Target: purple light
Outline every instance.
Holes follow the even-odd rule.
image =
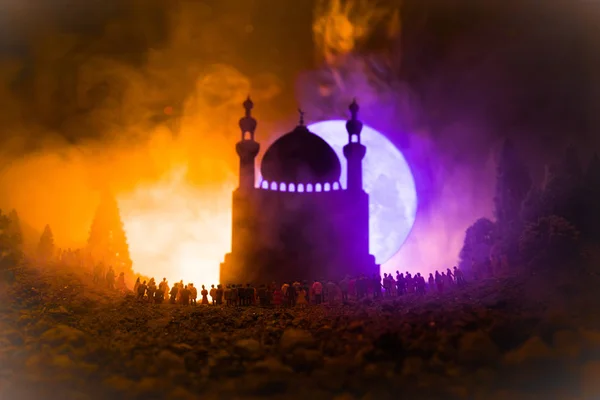
[[[411,170],[401,152],[383,134],[365,124],[361,134],[361,141],[367,148],[367,152],[363,162],[363,172],[364,188],[370,197],[370,240],[369,244],[371,253],[375,256],[378,263],[382,264],[389,260],[397,253],[408,237],[415,222],[418,201],[414,179]],[[343,147],[348,141],[348,137],[345,120],[330,120],[311,124],[308,127],[311,131],[325,139],[335,151],[342,165],[341,187],[346,188],[346,161],[343,155]]]

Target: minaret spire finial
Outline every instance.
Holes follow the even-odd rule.
[[[242,136],[242,140],[245,140],[245,134],[248,133],[250,134],[250,139],[254,141],[254,136],[257,125],[257,121],[251,116],[251,111],[253,107],[253,103],[249,95],[245,101],[244,100],[243,106],[245,110],[245,116],[240,119],[239,124],[241,131]]]
[[[358,103],[356,102],[356,98],[353,98],[353,100],[349,107],[350,113],[351,111],[351,116],[352,120],[356,120],[359,109]]]
[[[349,106],[349,109],[351,114],[351,118],[347,121],[346,126],[347,132],[352,140],[352,136],[356,136],[359,143],[360,143],[360,134],[362,130],[363,126],[362,121],[358,120],[358,116],[359,106],[355,97],[352,102]]]
[[[300,126],[304,126],[305,124],[304,118],[305,112],[301,109],[299,107],[298,111],[300,116],[299,124]]]
[[[245,109],[246,113],[246,117],[250,117],[251,115],[251,111],[253,107],[253,103],[250,97],[250,95],[248,95],[246,100],[244,101],[243,105]]]

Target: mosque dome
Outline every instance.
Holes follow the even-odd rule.
[[[333,148],[321,137],[309,131],[305,125],[301,124],[292,131],[282,136],[273,143],[264,154],[261,165],[261,172],[263,179],[272,182],[321,184],[338,182],[341,175],[341,164]]]

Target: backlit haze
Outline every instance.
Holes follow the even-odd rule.
[[[7,47],[0,61],[0,122],[3,128],[0,177],[1,209],[16,208],[24,222],[28,248],[33,249],[45,224],[51,225],[58,248],[85,246],[100,189],[109,185],[117,196],[135,270],[148,276],[206,284],[217,283],[220,262],[230,249],[231,192],[237,184],[238,160],[234,147],[240,135],[237,123],[243,112],[241,103],[251,93],[262,156],[269,143],[296,125],[298,104],[307,112],[307,122],[343,118],[352,96],[361,104],[361,119],[399,145],[410,139],[410,146],[402,150],[415,176],[420,206],[414,227],[402,250],[383,267],[382,272],[402,270],[427,272],[455,264],[467,228],[478,216],[491,216],[493,185],[493,150],[504,133],[520,137],[526,129],[531,146],[546,143],[524,124],[494,132],[489,110],[504,118],[520,105],[508,88],[523,86],[510,81],[505,69],[495,67],[497,58],[510,53],[497,46],[480,60],[471,60],[461,88],[452,92],[445,82],[457,82],[461,54],[475,54],[476,39],[465,39],[437,69],[430,67],[416,90],[399,75],[401,64],[422,71],[414,46],[427,44],[414,39],[411,57],[405,59],[400,43],[408,23],[413,38],[419,38],[416,18],[406,18],[394,0],[375,7],[364,1],[316,1],[310,7],[298,5],[289,10],[265,1],[128,1],[81,2],[81,7],[60,7],[62,0],[53,9],[7,1],[7,22],[0,27],[11,34],[3,36],[0,45]],[[410,2],[415,16],[422,1]]]

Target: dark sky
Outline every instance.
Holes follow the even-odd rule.
[[[597,27],[600,16],[599,2],[587,1],[525,0],[521,1],[439,0],[404,0],[402,13],[402,68],[396,72],[417,92],[424,117],[436,133],[466,115],[471,119],[484,121],[491,137],[518,136],[533,149],[551,153],[562,147],[566,140],[597,145],[599,119],[595,117],[599,96]],[[61,133],[76,143],[80,137],[67,128],[64,121],[88,111],[73,105],[73,83],[61,69],[77,63],[78,56],[100,53],[135,67],[143,67],[150,48],[160,48],[167,40],[168,13],[178,6],[178,0],[78,0],[32,1],[24,5],[14,0],[0,16],[0,47],[3,59],[19,59],[23,62],[18,71],[1,76],[8,89],[2,93],[3,110],[18,108],[22,119]],[[220,62],[231,63],[248,75],[268,71],[277,74],[283,84],[283,93],[274,101],[283,113],[295,109],[293,82],[298,73],[316,66],[311,33],[313,1],[256,0],[252,1],[208,0],[197,5],[212,7],[211,17],[197,23],[213,30],[211,21],[221,21],[219,36],[227,42],[228,30],[239,30],[239,25],[252,25],[252,34],[235,39],[233,46],[198,49],[205,52],[205,63]],[[79,36],[78,44],[65,57],[71,61],[39,65],[35,55],[43,51],[44,31]],[[52,102],[37,102],[41,90],[31,86],[38,69],[55,69],[56,85],[49,85],[55,93]],[[187,93],[167,94],[163,104],[180,103]],[[86,137],[102,137],[104,129],[96,127],[80,134]],[[112,39],[106,39],[107,27],[115,27]],[[7,124],[16,123],[14,118],[5,118]],[[159,101],[157,112],[163,109]]]

